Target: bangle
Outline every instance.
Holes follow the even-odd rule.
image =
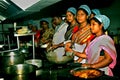
[[[87,67],[92,68],[92,64],[88,64],[90,65]]]
[[[71,42],[71,40],[66,40],[68,41],[64,41],[63,44],[65,44],[69,42]]]

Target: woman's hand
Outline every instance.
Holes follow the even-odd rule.
[[[52,45],[52,49],[57,49],[59,46],[60,45]]]
[[[86,63],[82,64],[82,67],[94,68],[92,66],[92,64],[89,64]]]
[[[72,45],[71,42],[69,42],[65,44],[65,51],[68,52],[72,52],[73,50],[71,48]]]

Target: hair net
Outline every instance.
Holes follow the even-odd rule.
[[[71,7],[66,10],[74,14],[75,16],[77,11],[74,7]]]
[[[44,18],[40,19],[40,22],[44,21],[48,23],[49,23],[48,19],[47,18]]]
[[[91,11],[96,15],[100,15],[101,14],[99,9],[92,9]]]
[[[110,23],[110,19],[105,15],[95,15],[94,18],[95,18],[102,23],[103,23],[103,26],[105,30],[109,27]]]
[[[88,14],[89,17],[91,13],[91,12],[90,8],[86,5],[82,5],[78,8],[80,9],[80,8],[85,10]]]
[[[28,23],[29,24],[33,24],[34,23],[33,20],[29,20]]]

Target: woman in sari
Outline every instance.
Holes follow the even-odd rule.
[[[90,18],[91,30],[94,35],[95,33],[95,38],[88,44],[85,50],[86,57],[84,54],[84,58],[88,59],[87,60],[87,63],[81,65],[85,67],[86,65],[86,67],[97,68],[105,72],[106,75],[113,76],[112,70],[110,70],[114,68],[116,64],[116,60],[117,56],[116,51],[114,44],[114,42],[110,36],[105,34],[106,29],[109,27],[110,21],[108,17],[104,15],[95,15],[91,20]],[[100,60],[99,57],[100,59],[100,54],[102,50],[104,53],[104,58]],[[79,57],[83,57],[83,53],[82,55],[80,54],[79,54]],[[79,53],[74,53],[75,55]]]
[[[81,5],[78,10],[77,12],[77,16],[76,14],[77,21],[79,24],[78,30],[72,35],[72,39],[71,42],[67,42],[65,46],[65,49],[68,54],[69,52],[69,56],[71,52],[71,55],[73,51],[76,52],[80,52],[80,53],[84,52],[84,50],[87,44],[88,40],[90,37],[92,33],[91,34],[90,28],[90,24],[88,22],[89,17],[91,13],[91,12],[90,8],[86,5]],[[78,56],[79,55],[74,55],[74,62],[81,63],[85,63],[86,61],[86,59],[83,59]],[[75,30],[77,29],[72,29]],[[73,47],[70,47],[71,46]]]

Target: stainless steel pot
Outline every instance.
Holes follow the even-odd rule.
[[[35,80],[36,74],[35,70],[36,72],[36,66],[29,64],[18,64],[16,65],[12,65],[6,68],[4,73],[5,75],[5,80]]]
[[[31,64],[37,66],[37,68],[43,67],[42,66],[42,60],[40,59],[28,59],[30,60],[25,60],[26,65],[27,64]]]
[[[25,62],[23,63],[30,64],[37,66],[36,72],[36,76],[39,76],[41,74],[41,70],[38,69],[42,67],[42,60],[40,59],[28,59],[30,60],[25,60]]]
[[[60,64],[64,64],[72,60],[73,60],[73,56],[62,56],[56,55],[56,53],[51,51],[47,53],[46,52],[46,56],[47,60],[51,62],[51,63]]]
[[[6,67],[10,66],[11,65],[19,64],[24,63],[24,55],[23,54],[18,51],[20,50],[7,50],[9,51],[5,51],[0,54],[1,60],[2,61],[0,61],[3,68]]]

